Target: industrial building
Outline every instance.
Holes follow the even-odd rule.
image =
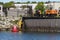
[[[10,16],[15,17],[19,17],[20,15],[24,16],[28,16],[29,14],[33,13],[34,9],[35,8],[37,4],[13,4],[17,7],[15,8],[11,8],[6,12],[8,13],[7,16],[10,17]],[[23,9],[23,8],[20,7],[25,6],[27,7]]]
[[[60,2],[56,2],[52,1],[54,2],[45,2],[45,4],[43,5],[50,7],[52,7],[52,9],[60,10]]]
[[[0,16],[4,16],[5,15],[3,11],[3,5],[0,5]]]
[[[10,8],[10,10],[8,10],[8,12],[7,16],[14,16],[12,17],[16,16],[15,17],[22,15],[22,16],[26,16],[30,13],[29,12],[33,13],[31,12],[35,13],[35,7],[37,6],[37,2],[36,4],[13,4],[17,7],[15,8]],[[45,7],[48,7],[45,9],[49,9],[49,7],[53,9],[54,10],[58,10],[56,11],[60,10],[60,4],[59,6],[60,2],[46,2],[44,3]],[[23,8],[20,7],[25,6],[27,7],[23,9]],[[31,6],[29,11],[29,8],[26,6]],[[31,10],[31,8],[32,8],[32,9]]]
[[[8,12],[7,16],[10,17],[18,17],[23,16],[27,16],[28,14],[29,9],[27,8],[24,9],[20,8],[10,8],[8,11]]]

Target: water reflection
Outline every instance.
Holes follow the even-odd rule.
[[[0,32],[0,40],[60,40],[60,33],[42,33],[30,32],[26,33],[16,32]]]

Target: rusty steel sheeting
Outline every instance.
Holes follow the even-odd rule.
[[[24,22],[26,27],[60,27],[60,18],[25,18],[23,22]]]

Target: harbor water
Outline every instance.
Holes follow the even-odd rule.
[[[60,40],[60,33],[46,33],[34,32],[23,32],[25,33],[21,32],[0,32],[0,40]]]

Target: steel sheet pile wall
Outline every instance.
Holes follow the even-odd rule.
[[[26,19],[28,20],[23,20],[25,21],[25,25],[28,27],[60,27],[60,19]]]
[[[60,32],[60,18],[43,18],[33,17],[29,18],[31,17],[25,17],[27,18],[23,18],[23,22],[24,26],[22,27],[26,30],[24,31],[34,31],[47,32]]]

